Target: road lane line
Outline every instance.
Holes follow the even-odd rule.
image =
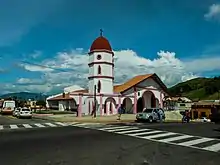
[[[36,125],[38,127],[42,127],[40,128],[46,127],[44,125],[38,123],[33,125]]]
[[[198,139],[185,142],[181,143],[178,143],[178,145],[186,146],[190,146],[202,143],[210,141],[214,140],[213,139],[207,138],[200,138],[202,139]]]
[[[13,129],[18,129],[18,126],[16,125],[10,125],[10,128]]]
[[[122,131],[116,133],[122,134],[131,133],[138,132],[152,130],[150,129],[137,129],[135,130]]]
[[[0,130],[3,130],[4,129],[3,125],[0,125]]]
[[[21,124],[26,128],[32,128],[32,126],[28,124]]]
[[[194,136],[188,135],[182,135],[180,136],[174,137],[163,139],[157,141],[162,142],[170,142],[178,140],[186,139]]]
[[[169,132],[167,133],[159,134],[155,135],[143,136],[142,138],[146,139],[150,139],[157,138],[164,137],[177,134],[178,133]]]
[[[127,135],[133,136],[146,135],[156,133],[161,133],[165,131],[154,130],[156,131],[143,132],[133,134],[129,134]]]
[[[131,128],[131,126],[114,126],[112,127],[102,128],[98,130],[109,130],[114,129],[127,128]],[[137,127],[132,127],[135,128],[139,128]]]
[[[124,128],[112,129],[104,130],[107,131],[112,132],[121,131],[130,130],[134,130],[138,128],[134,128],[132,127],[130,128]]]
[[[67,126],[68,124],[60,122],[54,122],[57,124],[63,126]]]
[[[71,122],[70,125],[74,125],[73,126],[79,123],[80,122]]]
[[[202,148],[202,149],[210,151],[214,151],[215,152],[220,151],[220,143],[219,143],[206,147]]]
[[[52,127],[57,127],[57,125],[50,123],[44,123],[44,124],[49,126]]]

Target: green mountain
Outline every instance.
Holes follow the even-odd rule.
[[[169,89],[170,94],[173,96],[185,96],[193,100],[215,100],[219,99],[220,95],[220,75],[219,77],[209,78],[197,78],[189,80],[185,82],[180,83],[170,88]]]
[[[2,95],[0,97],[2,99],[15,98],[19,100],[30,100],[28,99],[35,100],[44,100],[48,97],[47,96],[39,93],[34,93],[24,92],[21,92],[17,93],[10,93]]]

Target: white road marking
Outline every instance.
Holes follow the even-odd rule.
[[[138,132],[152,130],[150,129],[137,129],[135,130],[131,130],[118,132],[116,132],[120,134],[133,133]]]
[[[3,125],[0,125],[0,130],[3,130],[4,129]]]
[[[34,125],[38,126],[36,127],[41,127],[42,128],[46,126],[43,125],[38,123]]]
[[[178,133],[169,132],[168,133],[158,134],[154,135],[144,136],[141,138],[150,139],[155,138],[164,137],[177,134]]]
[[[131,128],[133,127],[129,128],[124,128],[110,129],[109,129],[105,131],[114,132],[119,131],[132,130],[137,129],[135,128]]]
[[[163,139],[157,141],[162,142],[170,142],[178,140],[186,139],[194,136],[188,135],[182,135],[180,136],[174,137]]]
[[[202,143],[210,141],[214,140],[213,139],[207,138],[200,138],[202,139],[198,139],[185,142],[181,143],[178,143],[178,145],[186,146],[190,146]]]
[[[60,122],[54,122],[57,124],[63,126],[67,126],[69,124]]]
[[[210,143],[210,146],[202,148],[203,147],[192,146],[194,145],[202,143],[211,141],[216,139],[209,138],[183,134],[159,130],[154,130],[146,128],[141,129],[137,127],[127,126],[112,126],[114,125],[106,127],[99,128],[95,128],[95,129],[114,133],[119,134],[130,136],[138,138],[145,139],[156,142],[169,143],[167,144],[174,145],[188,147],[196,149],[199,149],[209,151],[216,152],[220,151],[220,143],[212,145]],[[178,140],[188,140],[185,142],[181,142],[177,143],[173,142]],[[191,140],[188,138],[192,138],[193,137],[198,138],[195,140]],[[174,137],[168,137],[166,136],[171,136],[169,135],[177,135]],[[159,140],[153,138],[163,138]],[[141,135],[143,136],[138,136]]]
[[[133,136],[146,135],[156,133],[161,133],[165,131],[154,130],[156,131],[143,132],[133,134],[129,134],[127,135]]]
[[[44,123],[44,124],[49,126],[52,127],[57,127],[57,125],[50,123]]]
[[[26,128],[32,128],[32,126],[28,124],[24,124],[22,125]]]
[[[10,128],[13,129],[18,129],[18,126],[16,125],[10,125]]]
[[[214,151],[215,152],[220,151],[220,143],[219,143],[206,147],[202,148],[202,149],[210,151]]]
[[[70,125],[74,125],[79,123],[78,122],[71,122]]]
[[[127,128],[132,128],[130,127],[132,126],[111,126],[113,127],[101,128],[98,130],[107,130],[105,131],[114,129]],[[137,127],[132,127],[133,128],[139,128]]]

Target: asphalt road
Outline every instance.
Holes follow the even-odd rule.
[[[26,124],[35,123],[42,123],[46,122],[45,120],[33,118],[31,119],[19,119],[15,117],[8,115],[0,115],[0,125],[4,125],[15,124],[24,124],[28,123]]]
[[[220,139],[220,125],[219,125],[212,123],[204,123],[196,122],[193,122],[189,123],[142,123],[139,125],[135,124],[137,123],[131,124],[119,124],[122,125],[134,125],[143,128],[149,128],[158,130],[162,130],[167,131],[179,133],[205,137]]]
[[[30,129],[8,132],[0,132],[0,164],[7,165],[76,165],[134,165],[144,165],[143,161],[146,161],[145,165],[176,165],[174,164],[182,165],[219,165],[220,160],[219,153],[215,153],[184,147],[150,141],[117,134],[88,129],[72,127],[63,127],[59,128],[46,128],[35,130]],[[194,129],[189,124],[188,128]],[[178,124],[177,128],[171,128],[177,130],[179,126]]]

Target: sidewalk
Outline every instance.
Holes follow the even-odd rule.
[[[95,118],[94,118],[91,116],[76,117],[76,115],[74,114],[67,114],[63,115],[34,115],[35,118],[38,118],[48,120],[63,122],[72,122],[89,123],[109,123],[107,124],[116,123],[122,123],[135,122],[136,118],[136,115],[134,114],[124,114],[121,116],[121,120],[116,120],[118,119],[118,115],[104,116],[98,116]],[[165,122],[181,122],[181,120],[169,118],[167,118]]]
[[[98,116],[95,118],[92,116],[88,116],[78,117],[77,118],[75,114],[55,115],[38,115],[34,114],[33,116],[34,118],[38,118],[48,120],[63,122],[78,122],[99,123],[105,123],[126,122],[135,122],[135,115],[133,114],[126,114],[121,116],[121,120],[117,120],[118,116],[119,115],[103,116]]]

